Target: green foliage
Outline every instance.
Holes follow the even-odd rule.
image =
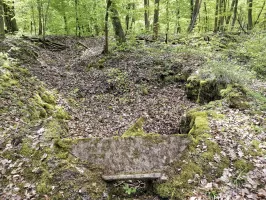
[[[131,194],[135,194],[137,192],[137,188],[135,187],[131,187],[127,184],[126,183],[123,187],[124,190],[126,194],[131,195]]]
[[[243,61],[243,59],[247,59],[246,60],[251,67],[251,69],[252,69],[256,71],[258,76],[265,77],[266,77],[266,56],[265,58],[266,52],[266,48],[265,50],[266,43],[266,39],[264,34],[257,33],[259,34],[253,34],[246,39],[245,40],[242,44],[238,45],[238,46],[235,52],[236,52],[237,59],[240,61]]]
[[[220,61],[213,60],[215,61],[209,61],[199,72],[200,77],[204,79],[216,79],[218,83],[219,82],[221,83],[230,84],[237,83],[243,85],[247,85],[252,82],[252,81],[255,77],[253,73],[249,71],[244,67],[232,62],[222,60]]]

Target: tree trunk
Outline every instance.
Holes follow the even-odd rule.
[[[4,22],[4,16],[3,18],[4,13],[3,8],[3,0],[0,0],[0,40],[5,38]]]
[[[224,27],[224,0],[219,0],[219,20],[218,25],[219,29],[217,30],[222,31],[225,29],[223,29]]]
[[[31,7],[32,21],[31,25],[33,26],[35,37],[37,34],[36,22],[35,17],[35,13],[33,5]]]
[[[167,0],[166,5],[166,22],[167,20],[166,29],[166,35],[165,42],[167,45],[168,41],[168,37],[170,25],[169,20],[169,0]]]
[[[81,35],[81,28],[79,23],[78,8],[78,0],[75,0],[75,8],[76,22],[76,36],[80,37]]]
[[[230,22],[230,18],[231,19],[234,8],[236,1],[237,0],[232,0],[231,7],[230,8],[230,12],[226,19],[226,24],[227,26]]]
[[[48,15],[50,5],[50,1],[52,0],[48,0],[46,10],[44,14],[43,15],[43,39],[45,39],[46,33],[46,29],[47,25]]]
[[[219,0],[216,0],[215,15],[214,31],[215,32],[217,32],[219,29],[218,19],[219,11]]]
[[[199,11],[201,6],[202,0],[196,0],[195,3],[193,11],[193,15],[192,19],[188,28],[188,31],[189,33],[192,32],[193,28],[194,29],[198,15],[199,15]]]
[[[176,12],[176,21],[175,30],[177,34],[181,32],[180,19],[180,9],[179,0],[176,0],[176,9],[177,7]]]
[[[64,23],[64,27],[66,35],[69,35],[68,23],[65,11],[63,15]]]
[[[38,14],[38,18],[39,30],[38,35],[42,35],[43,34],[43,30],[42,17],[42,5],[41,0],[37,0],[37,6]]]
[[[194,0],[190,0],[190,24],[192,22],[193,18],[194,4]]]
[[[126,25],[126,33],[130,30],[132,29],[133,24],[135,21],[134,17],[132,13],[135,9],[135,3],[128,3],[126,10],[127,8],[127,14],[125,19]]]
[[[258,24],[259,20],[260,17],[265,6],[266,2],[266,0],[265,0],[258,15],[253,27],[253,29],[255,25]]]
[[[250,30],[252,30],[253,26],[252,11],[253,7],[252,9],[253,4],[253,0],[248,0],[248,25],[247,29]]]
[[[5,23],[7,30],[7,32],[12,33],[18,31],[18,27],[16,22],[15,15],[14,5],[9,5],[5,3],[3,4],[4,8],[5,18]],[[11,3],[14,4],[14,2]]]
[[[232,22],[231,30],[233,30],[233,28],[234,28],[237,17],[238,4],[238,0],[235,0],[234,9],[233,15]]]
[[[144,7],[145,11],[144,15],[145,25],[145,30],[148,31],[149,31],[150,22],[149,21],[149,0],[144,0]]]
[[[109,15],[109,11],[112,1],[113,0],[107,0],[107,3],[105,17],[105,43],[103,53],[106,54],[109,52],[109,32],[108,25]]]
[[[153,39],[156,40],[158,39],[159,25],[159,4],[160,0],[155,0],[155,4],[154,2],[155,6],[154,13],[153,30]]]
[[[204,3],[204,14],[205,12],[204,26],[205,32],[207,32],[209,27],[208,26],[208,18],[207,5],[205,0]]]
[[[120,43],[122,43],[126,41],[125,35],[123,30],[121,22],[119,16],[118,12],[113,2],[111,1],[113,0],[110,0],[111,2],[110,10],[112,14],[111,16],[113,27],[115,32],[116,40]]]

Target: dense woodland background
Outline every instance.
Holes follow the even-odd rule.
[[[240,31],[246,33],[252,30],[255,31],[266,29],[266,19],[265,0],[197,0],[129,0],[101,0],[97,1],[93,0],[29,0],[18,1],[0,0],[0,32],[2,37],[4,35],[3,28],[7,32],[14,32],[18,31],[25,34],[38,35],[66,35],[87,36],[100,36],[107,32],[112,21],[114,31],[110,34],[115,34],[119,42],[124,42],[125,40],[140,34],[152,34],[155,41],[160,36],[166,40],[175,38],[180,34],[194,33],[219,32],[236,32]],[[111,22],[107,22],[110,16]]]

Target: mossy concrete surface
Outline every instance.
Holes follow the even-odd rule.
[[[162,172],[172,163],[178,161],[184,151],[189,143],[189,138],[182,136],[167,136],[149,135],[151,136],[135,137],[97,138],[85,139],[78,141],[72,148],[72,154],[78,158],[95,165],[102,166],[106,175],[116,174],[156,172],[157,171]]]

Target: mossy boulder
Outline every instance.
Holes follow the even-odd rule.
[[[232,85],[228,85],[226,89],[221,90],[221,96],[226,99],[228,103],[230,108],[234,108],[242,110],[244,110],[250,107],[249,103],[249,99],[247,93],[249,91],[242,86],[238,84],[234,84]]]
[[[191,76],[187,79],[186,90],[186,94],[188,98],[189,99],[196,102],[201,104],[210,102],[211,101],[217,100],[221,98],[220,91],[222,89],[226,87],[224,83],[219,82],[215,79],[202,79],[198,76],[197,76],[193,75],[195,76]]]

